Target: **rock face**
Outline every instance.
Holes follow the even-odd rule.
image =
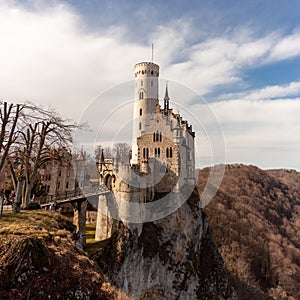
[[[207,218],[198,206],[199,198],[195,191],[183,206],[172,214],[159,221],[144,224],[140,235],[135,231],[131,232],[121,221],[118,228],[105,248],[94,257],[112,284],[120,289],[132,299],[236,299],[235,292],[228,282],[227,275],[221,258],[209,237]]]

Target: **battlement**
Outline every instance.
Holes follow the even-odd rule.
[[[135,72],[135,77],[141,76],[152,77],[159,77],[159,67],[157,64],[150,62],[139,62],[141,63],[137,63],[134,68]]]

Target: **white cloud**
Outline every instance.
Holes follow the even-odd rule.
[[[136,62],[151,59],[151,41],[155,46],[154,60],[161,65],[161,77],[184,83],[203,95],[213,91],[218,86],[232,84],[243,84],[243,69],[271,62],[286,59],[300,55],[300,33],[296,32],[286,36],[277,32],[258,38],[249,30],[242,28],[236,30],[234,35],[224,34],[214,38],[207,38],[190,45],[194,30],[186,20],[178,20],[166,25],[153,26],[147,34],[148,45],[141,45],[140,41],[132,42],[133,32],[130,32],[130,39],[125,38],[129,33],[126,27],[114,27],[100,28],[92,33],[87,32],[82,20],[70,7],[58,4],[51,8],[43,6],[32,11],[13,5],[7,5],[0,2],[0,86],[0,98],[9,101],[19,101],[30,100],[36,103],[51,104],[66,116],[76,118],[90,105],[90,101],[100,92],[121,82],[133,79],[133,66]],[[300,82],[296,81],[283,86],[270,86],[259,89],[236,94],[229,94],[219,97],[220,102],[211,104],[223,127],[228,147],[228,156],[230,161],[246,161],[268,166],[279,164],[300,168],[296,154],[299,150],[299,100],[286,100],[281,98],[298,96],[300,91]],[[103,113],[114,109],[116,104],[112,98],[101,106],[102,112],[99,112],[99,118],[103,118]],[[201,105],[193,105],[188,108],[201,117]],[[181,104],[186,105],[188,101],[182,96]]]
[[[10,101],[19,101],[30,100],[36,103],[51,104],[67,116],[78,117],[81,111],[85,108],[86,104],[100,92],[115,84],[132,78],[133,66],[137,59],[145,57],[146,49],[136,44],[127,44],[122,39],[118,30],[114,28],[109,28],[98,34],[89,34],[81,30],[80,19],[69,9],[62,5],[58,5],[41,13],[32,12],[16,7],[1,7],[0,14],[0,38],[1,42],[0,57],[1,72],[0,76],[1,88],[1,98]]]
[[[226,143],[227,160],[230,162],[245,162],[255,164],[265,168],[283,167],[300,169],[300,163],[298,158],[300,149],[300,139],[299,135],[300,129],[300,122],[299,118],[300,112],[300,98],[296,99],[286,99],[262,101],[251,101],[237,100],[216,102],[210,104],[218,119],[225,135]],[[197,108],[197,110],[201,116],[201,106]]]
[[[281,38],[274,46],[270,54],[269,60],[273,61],[274,60],[281,60],[295,57],[300,55],[300,32],[298,31],[288,36],[284,37]]]

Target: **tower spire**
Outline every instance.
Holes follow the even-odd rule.
[[[167,111],[169,110],[169,101],[170,99],[168,95],[168,82],[166,82],[166,87],[164,101],[164,105],[165,115],[167,115]]]

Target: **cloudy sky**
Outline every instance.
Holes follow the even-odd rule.
[[[200,96],[208,103],[213,119],[223,131],[226,148],[226,162],[238,162],[257,165],[263,168],[292,168],[300,170],[300,2],[291,0],[287,2],[274,0],[232,1],[228,0],[202,1],[53,1],[0,1],[0,96],[1,100],[21,102],[29,100],[37,104],[50,105],[58,110],[64,116],[80,121],[87,111],[97,110],[100,120],[114,111],[122,102],[113,99],[114,92],[108,93],[133,79],[133,65],[138,62],[151,60],[151,44],[154,43],[154,61],[160,65],[160,78],[170,81],[170,95],[177,104],[176,108],[192,122],[189,112],[204,127],[210,128],[209,122],[205,123],[207,111]],[[200,95],[199,97],[189,97],[176,92],[176,85],[180,85]],[[200,149],[202,133],[198,133],[197,145]],[[197,162],[198,166],[207,164],[202,162],[201,154]],[[114,123],[122,122],[115,116]],[[96,98],[99,106],[93,106]]]

